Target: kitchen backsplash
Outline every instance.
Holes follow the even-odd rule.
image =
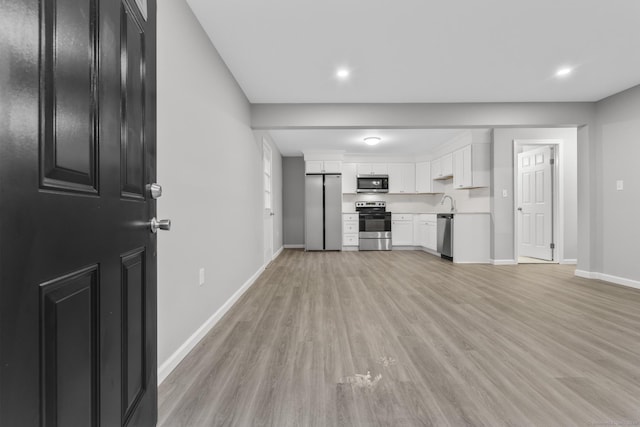
[[[450,201],[446,200],[443,206],[439,204],[444,194],[413,194],[409,195],[397,194],[343,194],[343,212],[355,212],[355,201],[361,201],[382,200],[387,202],[387,211],[399,213],[447,212],[450,210]],[[451,196],[455,199],[457,212],[490,212],[490,192],[489,188],[482,188],[466,190],[453,190],[452,184],[448,183],[445,187],[445,193]]]

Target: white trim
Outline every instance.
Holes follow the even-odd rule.
[[[285,244],[282,246],[286,249],[296,249],[303,248],[306,246],[303,244]]]
[[[514,259],[505,259],[499,260],[491,259],[490,262],[493,265],[516,265],[519,263]]]
[[[564,260],[560,260],[559,264],[566,265],[576,265],[577,263],[577,259],[562,259]]]
[[[585,270],[576,270],[575,273],[576,276],[585,278],[590,279],[595,279],[620,285],[636,289],[640,289],[640,281],[602,273],[583,271]]]
[[[241,297],[255,282],[266,268],[262,265],[255,274],[250,277],[218,310],[197,329],[170,357],[159,366],[158,371],[158,385],[160,385],[168,376],[188,354],[206,335]]]
[[[279,251],[276,251],[272,258],[272,261],[276,259],[282,252],[284,248],[284,246],[282,246],[277,250]]]

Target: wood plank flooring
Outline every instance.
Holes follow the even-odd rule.
[[[484,265],[455,265],[428,254],[414,251],[306,253],[300,250],[285,250],[219,323],[162,384],[159,391],[159,427],[246,426],[534,426],[640,425],[640,291],[575,277],[573,266],[549,265],[492,266]]]

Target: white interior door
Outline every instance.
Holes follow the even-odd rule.
[[[524,152],[518,154],[518,214],[519,222],[518,230],[519,236],[518,255],[546,260],[553,260],[553,232],[552,151],[550,145]]]
[[[263,202],[264,208],[263,213],[264,227],[264,265],[268,264],[273,259],[273,219],[274,213],[272,207],[272,152],[270,146],[263,140]]]

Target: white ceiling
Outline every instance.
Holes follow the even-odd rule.
[[[393,1],[371,0],[187,0],[231,71],[252,103],[399,102],[595,101],[640,83],[640,0],[446,0],[401,0]],[[555,79],[554,72],[562,66],[575,66],[575,72],[566,79]],[[348,67],[353,73],[345,83],[335,79],[336,67]]]
[[[283,156],[290,157],[301,156],[304,151],[331,151],[344,150],[346,154],[359,155],[387,155],[392,154],[398,156],[429,153],[440,146],[468,131],[457,129],[385,129],[381,130],[371,129],[297,129],[295,130],[270,130],[269,133]],[[370,146],[364,143],[364,138],[369,136],[376,136],[381,138],[381,142],[375,146]],[[473,132],[484,132],[477,129]]]

